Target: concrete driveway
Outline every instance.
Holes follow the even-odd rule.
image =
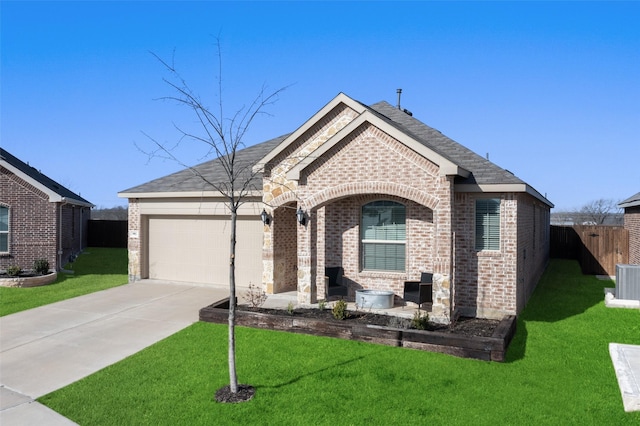
[[[208,287],[147,281],[143,281],[63,301],[0,318],[0,424],[4,426],[40,424],[53,425],[70,425],[74,423],[33,400],[61,388],[125,358],[197,321],[199,308],[228,296],[228,287]]]

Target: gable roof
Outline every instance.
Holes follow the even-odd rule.
[[[437,164],[441,175],[468,176],[470,172],[439,153],[433,150],[427,145],[420,143],[420,141],[388,120],[384,120],[381,116],[370,109],[367,109],[314,151],[312,156],[308,156],[302,160],[287,173],[288,178],[294,180],[299,179],[300,172],[317,160],[332,147],[336,145],[342,138],[348,135],[364,123],[369,123],[384,131],[396,139],[401,141],[415,151]]]
[[[511,173],[507,171],[446,136],[439,131],[428,126],[410,115],[382,100],[370,107],[403,131],[427,147],[462,167],[471,172],[467,177],[462,176],[455,182],[461,184],[524,184],[524,182]]]
[[[181,197],[202,196],[204,192],[215,192],[209,183],[204,181],[201,176],[212,182],[228,182],[227,174],[217,159],[213,159],[195,166],[119,192],[117,196],[125,198],[170,196],[179,193]],[[236,151],[236,166],[247,168],[247,173],[251,173],[251,168],[258,160],[266,155],[285,139],[288,134]],[[256,173],[249,185],[252,190],[262,191],[262,173]]]
[[[640,191],[632,196],[618,204],[618,207],[621,208],[633,207],[640,206]]]
[[[260,172],[260,166],[268,163],[317,122],[342,102],[359,114],[353,121],[338,132],[316,151],[314,156],[303,160],[289,172],[289,178],[296,179],[302,170],[361,123],[367,121],[389,133],[422,155],[439,164],[442,174],[456,176],[455,181],[456,189],[465,192],[526,192],[553,208],[552,203],[530,186],[510,172],[498,166],[399,109],[384,101],[368,106],[356,101],[341,92],[295,131],[290,134],[238,151],[243,160],[254,165],[254,172]],[[192,170],[188,169],[121,192],[118,196],[125,197],[131,193],[154,192],[156,197],[158,192],[172,193],[177,192],[197,192],[200,196],[206,185]],[[220,175],[220,165],[215,159],[195,167],[201,173],[205,173],[213,179]],[[262,176],[258,173],[256,179]]]
[[[49,202],[63,202],[86,207],[95,207],[92,203],[42,173],[33,167],[25,163],[5,150],[0,147],[0,165],[46,194],[49,198]]]

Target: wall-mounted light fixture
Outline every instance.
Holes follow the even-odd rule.
[[[304,226],[306,222],[306,216],[304,211],[299,207],[296,213],[297,220],[299,224]]]
[[[264,208],[260,216],[262,221],[264,225],[269,225],[271,220],[270,216],[269,215],[266,211]]]

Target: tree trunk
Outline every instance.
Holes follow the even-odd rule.
[[[230,290],[228,326],[229,339],[228,346],[228,356],[230,383],[230,389],[232,393],[237,393],[238,389],[238,383],[236,370],[235,347],[235,325],[236,303],[235,263],[236,229],[237,211],[236,207],[232,204],[231,213],[231,226],[230,249],[230,261],[229,278]]]

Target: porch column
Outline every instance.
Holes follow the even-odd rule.
[[[453,248],[452,233],[452,224],[454,219],[453,208],[454,185],[452,176],[440,177],[438,192],[439,203],[434,214],[434,218],[436,225],[436,256],[434,260],[433,295],[433,301],[431,317],[435,322],[450,323],[451,317],[451,302],[452,252]]]
[[[263,266],[262,273],[262,290],[267,294],[274,294],[275,291],[274,286],[274,268],[273,231],[274,227],[265,224],[263,230],[263,238],[262,261]],[[273,212],[268,212],[272,218],[273,216]]]
[[[297,293],[298,303],[303,305],[312,303],[315,298],[313,289],[312,272],[312,232],[315,228],[314,223],[315,221],[310,212],[306,212],[306,221],[304,225],[297,223],[297,236],[298,258],[297,285]]]

